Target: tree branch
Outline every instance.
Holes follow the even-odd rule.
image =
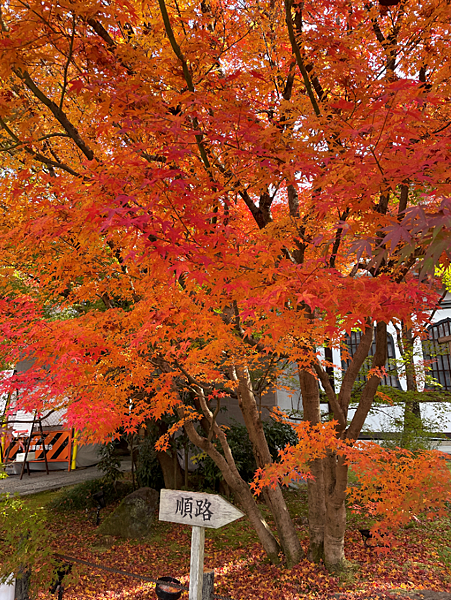
[[[68,71],[69,67],[72,57],[73,48],[75,35],[75,13],[72,16],[72,31],[70,39],[68,54],[64,69],[63,76],[63,84],[59,106],[59,109],[62,110],[63,104],[68,82],[67,79]]]
[[[284,0],[287,26],[292,50],[295,56],[298,67],[300,71],[309,97],[316,116],[320,116],[321,112],[313,91],[312,86],[299,49],[293,27],[293,23],[291,11],[293,4],[293,0]]]
[[[368,380],[362,392],[360,400],[356,412],[346,433],[347,439],[356,440],[362,428],[369,411],[372,405],[374,397],[381,380],[380,376],[374,374]],[[387,351],[387,326],[385,322],[379,322],[376,327],[376,348],[371,367],[372,369],[384,367],[386,361]]]
[[[351,363],[345,373],[342,383],[339,395],[339,403],[343,410],[347,413],[347,409],[351,396],[353,385],[365,360],[368,356],[369,350],[370,350],[373,338],[373,328],[371,322],[367,320],[367,328],[363,334],[357,349],[351,360]]]
[[[313,364],[313,367],[319,378],[323,386],[335,417],[336,417],[339,423],[340,427],[340,431],[344,431],[346,428],[346,417],[344,412],[338,401],[337,395],[332,387],[328,374],[327,374],[319,363],[316,360]]]
[[[1,149],[4,151],[9,151],[17,147],[22,147],[24,151],[34,157],[35,159],[49,167],[61,169],[78,178],[82,178],[82,175],[73,170],[72,168],[67,165],[63,163],[54,161],[39,153],[33,150],[20,140],[8,126],[0,116],[0,125],[10,136],[16,143],[14,146]]]
[[[86,157],[89,160],[94,160],[94,153],[84,142],[75,126],[70,122],[66,114],[50,99],[41,91],[31,78],[27,71],[22,71],[18,68],[14,68],[13,71],[25,84],[38,100],[49,109],[70,137]]]

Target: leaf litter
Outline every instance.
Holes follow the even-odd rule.
[[[316,565],[305,559],[291,569],[270,564],[263,550],[256,540],[250,525],[245,519],[214,532],[207,530],[205,546],[205,568],[215,569],[215,593],[230,597],[234,600],[276,600],[321,599],[354,600],[373,598],[389,600],[425,590],[426,600],[451,598],[451,564],[449,519],[416,522],[414,527],[402,528],[397,533],[391,547],[365,546],[358,528],[357,517],[352,514],[345,540],[345,549],[348,565],[342,573],[330,574],[323,565]],[[81,559],[94,564],[154,579],[164,576],[176,577],[185,586],[189,586],[189,573],[191,530],[187,527],[171,523],[156,522],[153,536],[143,541],[126,540],[98,535],[96,527],[82,514],[76,512],[63,515],[53,513],[51,526],[56,532],[55,552]],[[84,565],[76,565],[76,575],[64,590],[64,600],[118,600],[132,598],[136,600],[156,599],[155,584]],[[297,526],[304,550],[308,550],[308,533],[305,519],[296,519]],[[47,592],[41,594],[40,600],[49,597]],[[181,598],[188,599],[188,592],[183,592]]]

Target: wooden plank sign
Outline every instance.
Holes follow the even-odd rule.
[[[190,568],[189,600],[202,600],[204,552],[205,528],[219,528],[244,516],[243,512],[218,495],[185,491],[162,489],[160,495],[159,520],[173,522],[192,526],[192,534]]]
[[[159,519],[163,521],[168,521],[182,524],[207,528],[219,528],[244,516],[245,514],[219,495],[185,491],[162,489],[160,493],[160,498]]]

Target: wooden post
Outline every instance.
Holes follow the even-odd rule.
[[[45,438],[42,426],[42,421],[40,417],[39,419],[39,426],[42,443],[42,445],[44,456],[46,471],[47,475],[49,475],[49,471],[47,457],[47,453],[45,445]]]
[[[193,526],[192,531],[191,549],[190,570],[189,600],[202,600],[203,575],[204,569],[204,553],[205,531],[205,527]]]
[[[214,569],[205,569],[204,567],[203,579],[202,596],[202,600],[213,600],[214,588]]]
[[[192,531],[190,573],[189,600],[213,600],[214,576],[214,570],[204,570],[204,554],[205,528],[212,528],[216,529],[243,517],[244,513],[239,510],[223,498],[217,495],[186,491],[161,489],[160,494],[159,520],[191,525]]]
[[[27,462],[29,450],[33,436],[33,431],[36,419],[36,413],[35,411],[33,418],[32,425],[30,431],[29,436],[26,443],[24,460],[22,464],[22,467],[20,476],[20,480],[22,480],[25,468],[27,467],[28,476],[29,474],[30,476],[30,471],[29,466]]]
[[[71,429],[69,429],[69,433],[68,450],[68,472],[72,471],[71,470],[71,462],[72,450],[73,436],[74,432],[73,428]]]

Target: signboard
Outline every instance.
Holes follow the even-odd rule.
[[[192,534],[190,568],[189,600],[202,600],[202,595],[205,533],[205,528],[219,528],[244,516],[244,513],[235,507],[229,502],[218,495],[195,492],[161,489],[160,497],[159,520],[173,522],[192,526]]]
[[[69,461],[70,442],[70,432],[66,431],[53,431],[44,433],[44,440],[47,457],[47,462],[64,462]],[[44,452],[42,446],[42,439],[40,434],[33,435],[30,443],[29,452],[35,453],[35,461],[44,461]],[[15,460],[16,454],[25,452],[26,444],[26,439],[20,439],[12,441],[8,448],[7,452],[8,460],[11,461]],[[30,458],[30,463],[34,460]]]
[[[33,425],[34,417],[33,413],[27,412],[23,410],[19,410],[9,419],[12,422],[11,433],[14,437],[29,436],[31,433]]]
[[[238,509],[229,502],[218,495],[195,492],[161,489],[160,501],[159,520],[168,521],[188,525],[216,529],[244,516],[244,513]]]

